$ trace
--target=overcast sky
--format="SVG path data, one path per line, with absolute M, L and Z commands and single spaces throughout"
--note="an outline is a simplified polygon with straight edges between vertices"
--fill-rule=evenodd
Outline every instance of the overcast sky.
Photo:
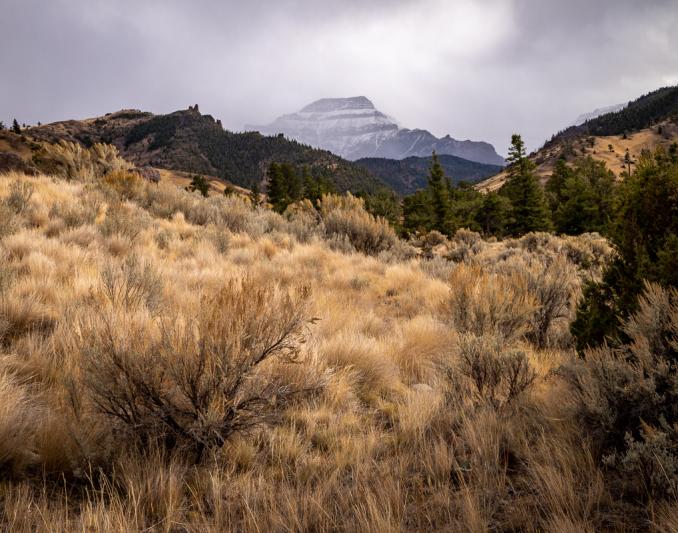
M 239 130 L 246 124 L 268 123 L 281 114 L 295 111 L 317 98 L 364 95 L 404 127 L 429 129 L 433 134 L 490 141 L 504 155 L 512 131 L 521 132 L 532 149 L 584 112 L 625 101 L 661 86 L 678 83 L 678 0 L 160 0 L 0 0 L 0 120 L 34 123 L 95 116 L 126 107 L 164 113 L 199 103 L 201 111 L 222 119 L 225 128 Z

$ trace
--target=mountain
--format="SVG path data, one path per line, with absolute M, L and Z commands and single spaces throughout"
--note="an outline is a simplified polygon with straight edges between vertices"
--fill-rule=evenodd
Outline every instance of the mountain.
M 417 157 L 414 156 L 399 160 L 382 158 L 365 158 L 356 160 L 355 164 L 368 170 L 400 194 L 410 194 L 426 187 L 431 163 L 431 157 Z M 455 156 L 442 154 L 438 156 L 438 160 L 445 171 L 445 175 L 454 183 L 465 181 L 474 183 L 495 174 L 502 170 L 501 166 L 484 164 L 460 158 Z
M 137 165 L 204 174 L 217 177 L 243 187 L 249 187 L 262 181 L 270 162 L 274 161 L 309 167 L 312 175 L 326 179 L 333 183 L 338 191 L 371 192 L 384 187 L 383 183 L 366 170 L 327 151 L 312 148 L 280 136 L 265 136 L 257 132 L 235 133 L 223 129 L 221 122 L 208 115 L 201 114 L 197 105 L 162 116 L 136 110 L 124 110 L 91 119 L 64 121 L 26 129 L 26 134 L 40 140 L 55 142 L 61 139 L 78 142 L 87 146 L 97 142 L 114 144 L 126 159 Z
M 528 156 L 536 165 L 536 174 L 544 181 L 550 176 L 557 160 L 563 158 L 570 163 L 581 156 L 590 156 L 604 163 L 619 177 L 627 166 L 624 161 L 627 150 L 634 161 L 645 150 L 653 151 L 656 147 L 661 146 L 668 150 L 672 144 L 678 142 L 678 85 L 659 89 L 646 94 L 630 102 L 617 110 L 597 116 L 578 126 L 571 126 L 556 134 L 539 149 Z M 507 174 L 505 170 L 475 186 L 480 190 L 495 190 L 501 187 L 506 180 Z
M 245 127 L 271 136 L 280 133 L 305 144 L 326 149 L 349 160 L 365 158 L 379 158 L 402 159 L 412 156 L 429 157 L 434 150 L 439 154 L 451 155 L 486 164 L 503 165 L 504 161 L 496 152 L 491 144 L 480 141 L 460 141 L 448 136 L 439 139 L 426 130 L 418 129 L 413 130 L 400 128 L 395 120 L 378 110 L 369 99 L 363 96 L 345 98 L 327 98 L 315 101 L 297 112 L 281 116 L 269 125 Z
M 579 126 L 588 121 L 598 117 L 605 114 L 616 112 L 624 108 L 628 103 L 623 103 L 619 104 L 598 108 L 590 112 L 579 115 L 572 124 L 574 126 Z

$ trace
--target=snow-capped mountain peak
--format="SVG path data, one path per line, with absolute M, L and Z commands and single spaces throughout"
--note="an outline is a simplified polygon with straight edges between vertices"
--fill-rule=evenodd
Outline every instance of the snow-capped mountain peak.
M 441 154 L 448 154 L 488 164 L 503 165 L 504 161 L 489 143 L 470 141 L 457 141 L 448 135 L 441 139 L 422 129 L 401 129 L 395 120 L 377 109 L 369 98 L 363 96 L 345 98 L 326 98 L 318 100 L 304 107 L 298 112 L 281 116 L 272 123 L 265 126 L 249 126 L 248 129 L 257 130 L 264 134 L 271 135 L 282 133 L 288 137 L 315 147 L 326 149 L 349 160 L 354 160 L 366 157 L 382 157 L 396 159 L 401 159 L 411 156 L 430 156 L 433 150 Z

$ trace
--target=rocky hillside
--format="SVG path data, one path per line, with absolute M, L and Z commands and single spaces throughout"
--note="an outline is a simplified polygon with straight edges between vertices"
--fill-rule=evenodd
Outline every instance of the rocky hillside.
M 356 164 L 365 168 L 378 177 L 397 192 L 401 194 L 410 194 L 426 187 L 431 163 L 431 157 L 417 157 L 413 156 L 400 160 L 381 158 L 365 158 L 355 161 Z M 490 165 L 464 159 L 450 155 L 439 155 L 438 159 L 444 170 L 447 177 L 454 183 L 465 181 L 474 183 L 493 175 L 500 171 L 502 167 L 495 165 Z
M 627 150 L 633 163 L 643 150 L 653 150 L 658 146 L 663 146 L 667 150 L 678 141 L 678 87 L 666 87 L 642 96 L 616 111 L 597 116 L 578 126 L 572 126 L 556 134 L 541 148 L 530 155 L 530 159 L 536 164 L 536 172 L 544 181 L 550 176 L 557 160 L 563 156 L 569 163 L 579 157 L 589 155 L 598 161 L 604 161 L 609 169 L 619 177 L 627 166 L 625 161 Z M 503 171 L 477 185 L 477 189 L 488 191 L 500 189 L 508 175 Z
M 395 120 L 378 110 L 368 98 L 361 96 L 348 98 L 326 98 L 312 103 L 295 113 L 284 115 L 268 125 L 246 127 L 268 135 L 283 134 L 300 142 L 328 150 L 350 160 L 365 158 L 379 158 L 402 159 L 413 156 L 428 157 L 434 150 L 439 154 L 451 155 L 486 164 L 503 165 L 504 161 L 496 152 L 492 145 L 483 141 L 457 140 L 448 135 L 440 139 L 424 129 L 401 129 Z
M 255 132 L 235 133 L 224 130 L 219 120 L 200 113 L 197 105 L 165 115 L 157 115 L 136 110 L 124 110 L 91 119 L 58 122 L 28 129 L 26 135 L 37 140 L 52 142 L 63 140 L 75 141 L 87 146 L 100 142 L 114 144 L 126 159 L 139 166 L 146 166 L 177 171 L 194 172 L 216 177 L 244 187 L 249 187 L 262 181 L 269 163 L 275 161 L 309 167 L 313 175 L 329 180 L 340 191 L 374 191 L 384 185 L 365 170 L 326 151 L 315 149 L 279 136 L 265 136 Z

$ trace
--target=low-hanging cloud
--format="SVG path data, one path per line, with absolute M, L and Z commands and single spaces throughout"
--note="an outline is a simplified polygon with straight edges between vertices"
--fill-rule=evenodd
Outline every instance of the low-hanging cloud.
M 533 149 L 580 114 L 601 106 L 622 102 L 663 85 L 678 83 L 678 0 L 571 0 L 565 3 L 557 0 L 352 0 L 320 2 L 316 0 L 239 1 L 199 0 L 1 0 L 0 30 L 5 44 L 0 55 L 0 119 L 32 123 L 99 115 L 125 106 L 164 113 L 196 103 L 236 131 L 248 123 L 264 123 L 320 97 L 366 95 L 405 127 L 423 127 L 439 135 L 488 140 L 503 154 L 512 131 L 521 131 Z

